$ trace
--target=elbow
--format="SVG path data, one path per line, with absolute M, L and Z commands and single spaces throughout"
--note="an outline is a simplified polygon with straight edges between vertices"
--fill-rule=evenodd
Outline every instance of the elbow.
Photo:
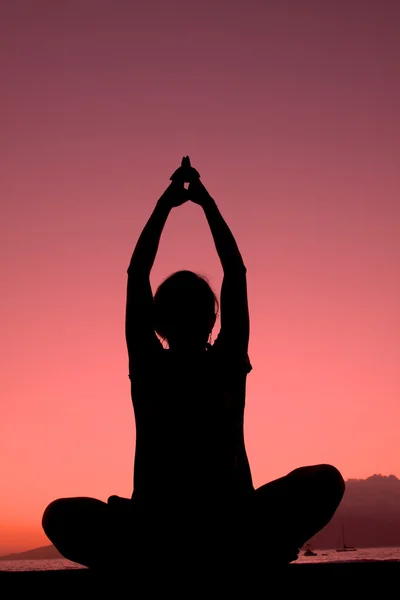
M 247 273 L 247 269 L 242 260 L 231 260 L 222 265 L 224 273 L 225 274 L 239 274 L 244 275 Z
M 133 262 L 131 262 L 128 267 L 127 271 L 128 277 L 135 277 L 139 276 L 141 277 L 146 276 L 146 277 L 150 275 L 151 267 L 142 264 L 138 265 Z

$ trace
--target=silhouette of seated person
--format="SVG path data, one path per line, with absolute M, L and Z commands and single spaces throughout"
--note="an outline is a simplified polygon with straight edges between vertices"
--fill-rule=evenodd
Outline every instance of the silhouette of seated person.
M 181 556 L 193 560 L 196 552 L 207 561 L 226 559 L 231 566 L 244 560 L 287 564 L 297 558 L 300 548 L 331 520 L 343 496 L 345 482 L 336 468 L 326 464 L 298 468 L 283 477 L 255 489 L 245 448 L 243 424 L 244 420 L 246 377 L 252 369 L 248 355 L 249 319 L 245 266 L 234 238 L 214 201 L 191 166 L 188 157 L 184 157 L 169 186 L 158 201 L 136 244 L 128 270 L 126 317 L 126 337 L 129 360 L 129 372 L 136 428 L 133 495 L 130 499 L 111 496 L 106 503 L 94 498 L 70 498 L 54 500 L 43 514 L 43 529 L 55 546 L 66 558 L 93 568 L 109 567 L 124 560 L 131 564 L 154 564 Z M 164 226 L 171 211 L 189 201 L 198 204 L 204 212 L 223 270 L 223 279 L 220 297 L 220 331 L 212 345 L 209 341 L 216 320 L 219 303 L 206 278 L 191 271 L 177 271 L 163 281 L 153 297 L 150 276 Z

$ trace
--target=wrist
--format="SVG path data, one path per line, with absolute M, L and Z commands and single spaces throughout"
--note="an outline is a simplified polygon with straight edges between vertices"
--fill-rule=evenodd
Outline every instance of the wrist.
M 207 196 L 202 202 L 202 206 L 204 210 L 212 209 L 212 208 L 216 206 L 216 204 L 214 200 L 211 196 Z
M 169 199 L 163 195 L 164 196 L 161 196 L 157 202 L 156 206 L 156 210 L 159 212 L 167 213 L 167 216 L 173 207 Z

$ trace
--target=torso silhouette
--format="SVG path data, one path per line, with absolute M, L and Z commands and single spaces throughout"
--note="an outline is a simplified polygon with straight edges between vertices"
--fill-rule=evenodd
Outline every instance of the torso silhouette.
M 244 443 L 243 424 L 245 397 L 246 377 L 251 368 L 248 358 L 238 359 L 224 348 L 224 344 L 219 336 L 213 345 L 203 351 L 192 354 L 166 350 L 157 342 L 151 352 L 144 355 L 140 365 L 136 359 L 130 370 L 131 385 L 136 424 L 136 445 L 134 475 L 134 496 L 150 501 L 161 496 L 165 500 L 173 502 L 177 500 L 211 502 L 229 498 L 241 498 L 253 490 L 252 480 Z

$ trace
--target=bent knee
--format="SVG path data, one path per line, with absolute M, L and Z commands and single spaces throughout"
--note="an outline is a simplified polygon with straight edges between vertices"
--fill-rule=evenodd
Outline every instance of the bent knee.
M 51 502 L 46 508 L 43 514 L 42 519 L 42 525 L 43 529 L 49 538 L 59 528 L 65 514 L 65 508 L 67 499 L 58 499 Z
M 318 495 L 327 495 L 334 496 L 340 500 L 344 494 L 345 484 L 344 480 L 339 470 L 335 467 L 329 464 L 316 464 L 318 465 L 307 466 L 296 469 L 288 475 L 297 478 L 299 477 L 303 482 L 307 482 L 307 485 L 311 493 L 318 493 Z
M 345 489 L 345 482 L 340 472 L 337 468 L 332 465 L 328 464 L 320 464 L 310 468 L 314 470 L 314 474 L 319 486 L 331 494 L 334 493 L 341 498 L 343 496 Z

